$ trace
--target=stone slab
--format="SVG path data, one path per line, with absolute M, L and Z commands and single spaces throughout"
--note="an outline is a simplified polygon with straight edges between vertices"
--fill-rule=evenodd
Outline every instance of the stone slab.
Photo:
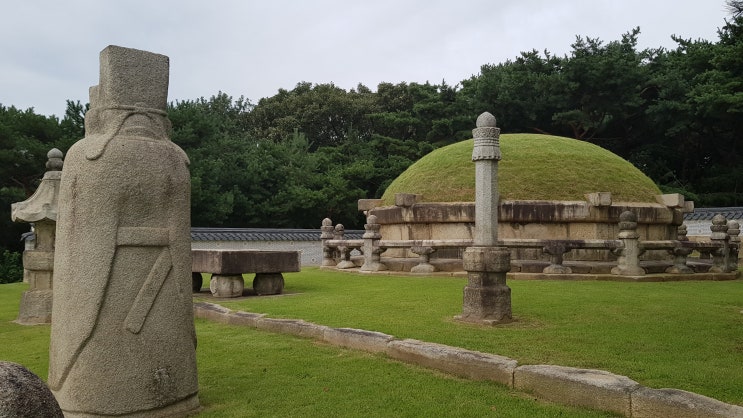
M 386 352 L 388 343 L 394 339 L 393 336 L 379 332 L 348 328 L 327 328 L 324 333 L 322 338 L 325 342 L 347 348 L 356 349 L 376 353 L 382 353 Z
M 632 393 L 632 418 L 641 418 L 669 417 L 680 418 L 724 418 L 743 417 L 743 407 L 724 403 L 720 401 L 694 393 L 676 389 L 652 389 L 643 387 Z
M 251 273 L 274 273 L 299 272 L 301 267 L 300 251 L 239 250 L 192 250 L 192 271 L 196 272 L 229 275 Z
M 287 319 L 259 318 L 261 319 L 256 320 L 255 327 L 262 330 L 279 333 L 292 335 L 305 338 L 322 339 L 326 331 L 331 328 L 325 326 L 317 325 L 303 320 Z
M 581 369 L 569 367 L 546 365 L 528 365 L 517 367 L 514 373 L 514 389 L 528 391 L 543 399 L 558 403 L 615 412 L 627 416 L 631 416 L 631 393 L 641 386 L 638 383 L 624 376 L 617 375 L 601 370 Z
M 459 376 L 477 380 L 485 380 L 494 381 L 512 387 L 513 383 L 513 373 L 517 366 L 517 361 L 509 358 L 492 354 L 471 351 L 455 347 L 409 339 L 395 340 L 388 343 L 386 354 L 390 357 L 398 360 L 438 370 Z

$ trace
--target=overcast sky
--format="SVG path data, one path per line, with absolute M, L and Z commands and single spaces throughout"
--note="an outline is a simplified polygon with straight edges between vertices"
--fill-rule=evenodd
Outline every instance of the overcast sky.
M 291 90 L 298 82 L 333 83 L 348 90 L 361 83 L 374 90 L 380 82 L 447 82 L 450 86 L 479 73 L 480 65 L 513 59 L 522 51 L 545 49 L 558 56 L 568 54 L 576 35 L 601 38 L 605 42 L 616 40 L 636 26 L 640 27 L 639 47 L 676 47 L 670 36 L 717 41 L 717 30 L 728 16 L 724 0 L 370 0 L 199 0 L 126 0 L 22 0 L 4 2 L 0 10 L 0 104 L 25 109 L 31 107 L 39 114 L 63 116 L 66 99 L 88 102 L 88 87 L 98 83 L 99 51 L 111 44 L 157 52 L 170 57 L 170 101 L 206 98 L 222 91 L 236 98 L 243 95 L 252 102 L 275 95 L 280 88 Z

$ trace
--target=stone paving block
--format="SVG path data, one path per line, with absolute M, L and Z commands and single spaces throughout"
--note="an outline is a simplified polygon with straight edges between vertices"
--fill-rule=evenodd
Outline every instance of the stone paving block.
M 292 335 L 300 337 L 318 339 L 322 339 L 325 332 L 331 328 L 324 326 L 322 326 L 307 322 L 303 320 L 285 319 L 259 318 L 255 323 L 256 328 L 267 331 Z
M 513 373 L 517 366 L 517 361 L 506 357 L 462 349 L 455 347 L 409 339 L 403 340 L 394 340 L 388 343 L 386 354 L 390 357 L 398 360 L 450 373 L 455 375 L 478 380 L 489 380 L 513 387 Z
M 653 389 L 642 387 L 632 393 L 632 418 L 651 418 L 662 417 L 685 418 L 743 418 L 743 407 L 729 404 L 701 395 L 677 389 Z
M 375 353 L 384 353 L 387 349 L 387 344 L 395 338 L 393 336 L 379 332 L 348 328 L 327 328 L 323 335 L 323 340 L 328 343 L 348 348 L 362 350 Z
M 264 315 L 266 314 L 249 313 L 241 311 L 229 313 L 227 323 L 231 325 L 246 326 L 254 328 L 258 327 L 257 326 L 257 321 L 266 316 Z
M 219 305 L 206 302 L 198 302 L 193 304 L 194 316 L 198 318 L 206 319 L 221 323 L 229 323 L 229 318 L 230 310 Z
M 557 403 L 614 412 L 629 416 L 631 412 L 631 392 L 640 387 L 638 383 L 624 376 L 616 375 L 605 371 L 546 365 L 526 365 L 517 367 L 514 374 L 514 387 L 519 390 L 528 391 L 543 399 Z

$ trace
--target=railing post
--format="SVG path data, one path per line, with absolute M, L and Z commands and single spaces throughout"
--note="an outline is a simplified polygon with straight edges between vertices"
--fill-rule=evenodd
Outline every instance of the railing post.
M 432 247 L 428 246 L 415 246 L 411 247 L 411 251 L 419 256 L 419 263 L 411 269 L 411 273 L 432 273 L 437 270 L 435 266 L 430 263 L 430 255 L 437 250 Z
M 637 231 L 637 215 L 630 211 L 626 211 L 620 214 L 619 230 L 618 239 L 623 243 L 622 247 L 615 250 L 615 252 L 618 256 L 618 265 L 612 269 L 611 274 L 629 276 L 637 276 L 645 274 L 644 268 L 640 267 L 639 258 L 642 252 Z
M 374 214 L 367 217 L 367 222 L 364 226 L 365 232 L 363 236 L 363 250 L 364 262 L 360 269 L 362 271 L 380 271 L 387 270 L 387 267 L 382 263 L 380 254 L 386 250 L 380 247 L 379 242 L 381 239 L 381 235 L 379 232 L 381 225 L 377 223 L 377 218 Z
M 727 219 L 723 216 L 719 214 L 714 216 L 712 220 L 710 241 L 717 244 L 717 248 L 712 251 L 712 266 L 708 272 L 719 273 L 729 272 L 729 249 L 730 251 Z
M 355 264 L 350 260 L 350 254 L 353 249 L 347 245 L 342 245 L 338 247 L 338 251 L 340 254 L 340 262 L 336 266 L 337 269 L 345 269 L 354 268 Z
M 674 257 L 673 266 L 668 267 L 665 271 L 666 273 L 675 274 L 689 274 L 694 272 L 687 264 L 687 256 L 693 251 L 691 248 L 683 247 L 683 242 L 688 242 L 689 240 L 687 236 L 688 231 L 686 225 L 682 224 L 677 229 L 677 245 L 669 251 Z
M 572 274 L 572 268 L 563 265 L 564 253 L 571 250 L 564 242 L 556 241 L 548 241 L 543 248 L 543 251 L 550 255 L 550 265 L 543 269 L 543 274 Z
M 328 267 L 337 266 L 333 256 L 334 252 L 333 248 L 327 245 L 327 241 L 334 239 L 334 230 L 331 219 L 327 218 L 322 220 L 321 233 L 320 237 L 322 242 L 323 258 L 320 266 Z
M 729 250 L 728 271 L 730 272 L 734 272 L 738 270 L 738 257 L 740 246 L 740 226 L 738 222 L 734 220 L 730 220 L 727 224 L 728 226 L 729 246 L 730 252 Z
M 335 226 L 334 231 L 334 240 L 338 241 L 342 241 L 344 239 L 345 229 L 344 225 L 339 223 Z M 340 245 L 334 249 L 333 255 L 334 261 L 339 262 L 342 256 L 341 254 Z

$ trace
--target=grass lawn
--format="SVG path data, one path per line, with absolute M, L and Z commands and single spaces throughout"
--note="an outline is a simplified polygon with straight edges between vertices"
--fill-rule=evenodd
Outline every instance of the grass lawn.
M 197 320 L 196 326 L 199 343 L 197 348 L 201 402 L 204 409 L 200 417 L 333 417 L 408 417 L 431 416 L 474 417 L 606 417 L 610 414 L 547 404 L 494 383 L 469 381 L 387 359 L 383 356 L 342 349 L 299 338 Z M 27 284 L 0 284 L 0 359 L 22 364 L 44 379 L 48 373 L 49 325 L 23 326 L 10 322 L 16 318 L 21 292 L 27 289 Z M 288 279 L 290 292 L 308 291 L 298 283 L 311 284 L 325 275 L 315 270 L 294 275 Z M 305 295 L 264 298 L 281 303 L 291 300 L 299 303 Z M 335 275 L 337 279 L 348 279 L 348 276 Z
M 462 291 L 467 279 L 446 277 L 413 277 L 352 274 L 309 268 L 300 273 L 286 274 L 286 295 L 267 297 L 251 297 L 236 301 L 221 300 L 220 304 L 231 309 L 265 314 L 277 318 L 295 318 L 333 327 L 350 327 L 382 332 L 401 338 L 411 338 L 508 356 L 524 364 L 549 364 L 600 369 L 627 376 L 648 387 L 657 388 L 671 387 L 698 393 L 731 403 L 743 405 L 743 299 L 743 281 L 711 282 L 692 281 L 657 283 L 534 281 L 510 281 L 515 323 L 491 328 L 458 323 L 451 319 L 462 311 Z

